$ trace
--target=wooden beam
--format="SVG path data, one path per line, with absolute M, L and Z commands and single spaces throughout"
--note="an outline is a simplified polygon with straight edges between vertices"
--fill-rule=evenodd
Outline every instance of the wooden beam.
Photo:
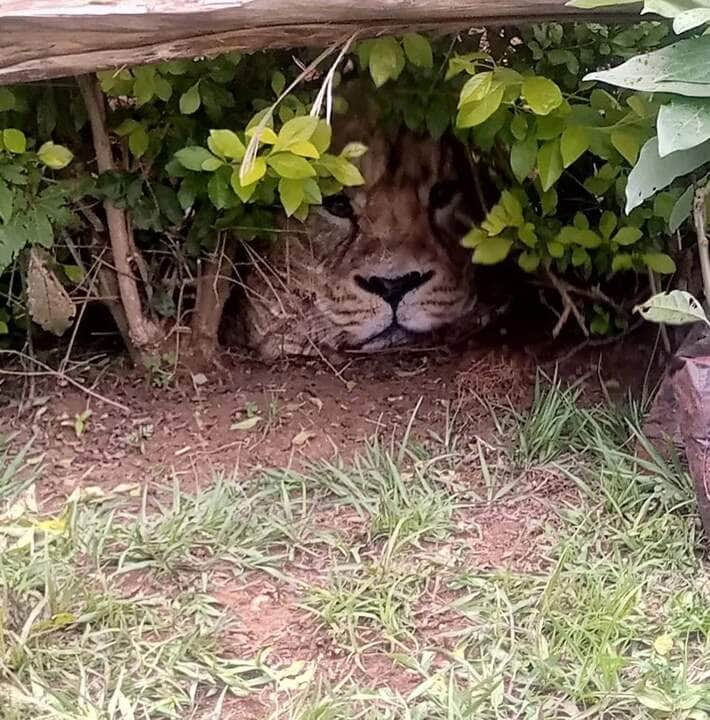
M 529 21 L 591 19 L 598 21 L 638 17 L 639 6 L 624 6 L 601 14 L 567 8 L 564 0 L 167 0 L 166 0 L 1 0 L 0 8 L 0 85 L 86 73 L 109 68 L 236 51 L 305 46 L 324 46 L 360 31 L 362 36 L 401 32 L 406 29 L 457 31 L 473 26 L 521 23 Z

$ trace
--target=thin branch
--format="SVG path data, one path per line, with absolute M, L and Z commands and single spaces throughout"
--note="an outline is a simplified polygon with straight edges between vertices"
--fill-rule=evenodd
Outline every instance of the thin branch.
M 0 374 L 4 375 L 21 376 L 33 378 L 43 376 L 55 377 L 59 380 L 67 383 L 93 398 L 119 409 L 127 413 L 131 412 L 129 407 L 100 394 L 64 373 L 54 369 L 41 361 L 24 353 L 13 350 L 0 350 L 0 356 L 8 356 L 15 357 L 23 361 L 29 361 L 43 370 L 39 371 L 15 371 L 4 369 L 0 369 Z
M 563 311 L 558 322 L 553 331 L 553 337 L 557 337 L 561 331 L 570 314 L 573 314 L 577 322 L 585 337 L 589 337 L 589 332 L 587 328 L 582 314 L 570 296 L 569 290 L 566 284 L 556 276 L 547 268 L 547 275 L 554 288 L 558 292 L 563 303 Z
M 131 239 L 126 212 L 118 208 L 106 199 L 104 206 L 113 258 L 117 271 L 118 286 L 128 325 L 130 337 L 139 349 L 152 344 L 158 338 L 158 328 L 144 314 L 138 285 L 133 278 L 130 266 L 131 254 Z M 77 78 L 87 111 L 92 132 L 97 165 L 99 173 L 115 170 L 116 165 L 112 153 L 106 120 L 104 97 L 95 77 L 86 75 Z
M 705 202 L 706 198 L 710 192 L 710 182 L 702 188 L 697 189 L 695 193 L 694 204 L 694 219 L 698 245 L 699 255 L 705 299 L 704 303 L 706 311 L 710 308 L 710 247 L 706 232 L 706 207 Z

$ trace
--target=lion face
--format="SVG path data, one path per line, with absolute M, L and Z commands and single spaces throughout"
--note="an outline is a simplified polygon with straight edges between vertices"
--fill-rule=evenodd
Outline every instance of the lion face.
M 288 354 L 310 354 L 325 350 L 375 350 L 414 341 L 429 333 L 461 321 L 472 312 L 474 301 L 470 259 L 460 245 L 460 238 L 482 214 L 476 198 L 470 162 L 464 148 L 449 140 L 436 141 L 403 132 L 391 143 L 381 134 L 369 139 L 367 152 L 359 165 L 367 184 L 325 199 L 322 207 L 312 208 L 305 225 L 285 235 L 259 261 L 247 284 L 248 292 L 247 322 L 250 344 L 268 358 Z

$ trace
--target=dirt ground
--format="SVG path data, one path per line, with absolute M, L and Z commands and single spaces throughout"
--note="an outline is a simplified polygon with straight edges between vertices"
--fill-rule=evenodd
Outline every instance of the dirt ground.
M 352 457 L 374 436 L 399 439 L 407 432 L 417 440 L 442 442 L 454 427 L 460 443 L 475 443 L 495 435 L 494 412 L 529 406 L 538 370 L 552 376 L 561 357 L 559 372 L 566 381 L 579 383 L 589 401 L 624 395 L 628 386 L 639 391 L 647 374 L 655 334 L 643 332 L 614 344 L 584 347 L 555 345 L 550 349 L 506 346 L 499 335 L 456 355 L 442 350 L 355 358 L 338 369 L 317 361 L 291 361 L 270 367 L 241 356 L 224 354 L 220 367 L 205 373 L 184 373 L 162 388 L 115 356 L 80 367 L 71 377 L 94 394 L 51 378 L 38 378 L 31 388 L 27 378 L 0 375 L 1 434 L 16 433 L 13 444 L 33 440 L 31 455 L 45 467 L 39 494 L 44 507 L 59 506 L 76 488 L 165 487 L 167 478 L 177 478 L 185 489 L 202 486 L 219 470 L 236 471 L 243 477 L 260 467 L 298 467 L 310 460 Z M 234 620 L 223 643 L 235 657 L 249 657 L 267 647 L 273 648 L 271 659 L 281 665 L 308 659 L 324 670 L 323 679 L 336 681 L 353 671 L 353 660 L 329 639 L 303 607 L 298 589 L 255 572 L 236 578 L 216 573 L 211 582 L 211 595 Z M 556 510 L 574 494 L 569 484 L 553 472 L 533 472 L 502 502 L 468 508 L 456 516 L 457 533 L 435 552 L 448 553 L 464 566 L 482 569 L 510 568 L 533 573 L 546 561 L 538 542 L 545 525 L 555 524 Z M 457 635 L 446 589 L 433 580 L 421 602 L 418 631 L 435 646 L 446 647 Z M 387 654 L 371 653 L 358 660 L 357 675 L 367 688 L 389 687 L 405 694 L 416 677 L 394 666 Z M 229 698 L 223 718 L 265 718 L 274 698 Z M 125 596 L 141 596 L 150 591 L 151 578 L 141 573 L 123 578 Z M 319 525 L 350 529 L 355 538 L 359 531 L 357 517 L 319 518 Z M 328 569 L 311 565 L 289 569 L 292 575 L 315 580 Z
M 318 360 L 292 360 L 269 367 L 241 355 L 225 354 L 212 372 L 192 374 L 183 372 L 162 388 L 144 372 L 127 368 L 124 359 L 113 357 L 81 366 L 71 377 L 93 391 L 93 395 L 52 378 L 37 378 L 32 388 L 25 377 L 0 375 L 0 434 L 16 433 L 16 444 L 33 438 L 32 453 L 43 457 L 46 470 L 42 493 L 45 500 L 61 500 L 79 486 L 138 484 L 172 474 L 187 485 L 219 470 L 246 472 L 259 467 L 297 467 L 307 460 L 352 456 L 369 438 L 401 436 L 411 421 L 413 437 L 441 436 L 455 419 L 459 433 L 485 436 L 492 431 L 491 408 L 525 408 L 530 401 L 538 369 L 551 377 L 559 363 L 559 373 L 567 382 L 581 382 L 589 399 L 623 395 L 628 387 L 639 390 L 646 378 L 653 334 L 642 332 L 614 344 L 508 348 L 501 337 L 485 338 L 461 354 L 440 350 L 354 358 L 337 369 Z M 659 375 L 656 367 L 650 374 L 651 380 Z

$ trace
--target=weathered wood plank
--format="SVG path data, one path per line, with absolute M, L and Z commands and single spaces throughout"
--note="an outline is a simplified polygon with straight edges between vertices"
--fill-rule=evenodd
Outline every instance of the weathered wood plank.
M 232 51 L 251 51 L 263 48 L 310 46 L 323 46 L 350 35 L 357 30 L 364 36 L 413 28 L 457 31 L 473 25 L 518 23 L 534 20 L 592 18 L 597 19 L 638 17 L 638 7 L 626 5 L 604 15 L 571 9 L 565 6 L 565 0 L 359 0 L 144 0 L 0 0 L 0 85 L 90 72 L 101 69 Z

